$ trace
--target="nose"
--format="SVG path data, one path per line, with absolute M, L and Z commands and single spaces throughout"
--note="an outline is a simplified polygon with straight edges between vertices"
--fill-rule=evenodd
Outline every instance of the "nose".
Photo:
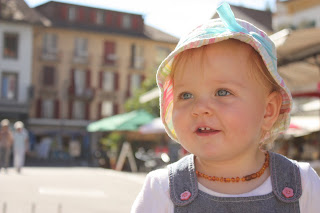
M 211 105 L 210 107 L 210 101 L 207 99 L 198 99 L 200 100 L 195 100 L 194 105 L 192 109 L 192 115 L 195 116 L 204 116 L 202 115 L 211 116 L 213 114 L 213 110 Z

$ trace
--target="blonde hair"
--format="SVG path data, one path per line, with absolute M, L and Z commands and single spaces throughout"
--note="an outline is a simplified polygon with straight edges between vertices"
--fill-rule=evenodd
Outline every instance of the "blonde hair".
M 250 52 L 248 55 L 247 62 L 250 68 L 248 74 L 262 85 L 270 95 L 273 92 L 278 92 L 280 95 L 281 87 L 276 82 L 270 73 L 265 64 L 261 56 L 252 46 L 248 44 L 235 39 L 228 39 L 233 40 L 239 45 L 243 45 L 250 48 Z M 183 71 L 187 61 L 190 61 L 195 53 L 194 49 L 189 49 L 184 51 L 176 56 L 174 61 L 173 61 L 171 73 L 170 72 L 169 77 L 172 81 L 174 86 L 174 76 L 177 69 Z M 269 138 L 263 141 L 260 141 L 260 149 L 265 149 L 267 144 L 272 144 L 278 135 Z M 200 59 L 202 60 L 206 54 L 208 46 L 215 44 L 209 44 L 211 45 L 206 45 L 199 48 L 200 52 Z M 262 131 L 261 139 L 269 132 L 267 131 Z M 199 70 L 203 70 L 202 66 Z M 272 125 L 275 126 L 276 122 Z M 223 42 L 225 41 L 220 41 Z

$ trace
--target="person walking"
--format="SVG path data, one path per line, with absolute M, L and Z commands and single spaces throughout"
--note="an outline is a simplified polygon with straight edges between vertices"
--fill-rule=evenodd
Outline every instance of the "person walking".
M 8 119 L 4 119 L 1 121 L 0 140 L 0 169 L 3 168 L 4 168 L 5 172 L 7 172 L 7 169 L 9 162 L 11 151 L 11 147 L 13 143 L 13 138 L 11 130 L 9 129 L 9 125 L 10 123 Z
M 21 121 L 17 121 L 14 125 L 14 129 L 15 129 L 13 134 L 14 144 L 13 148 L 14 158 L 14 166 L 17 172 L 20 173 L 25 161 L 25 154 L 28 150 L 28 135 L 23 123 Z

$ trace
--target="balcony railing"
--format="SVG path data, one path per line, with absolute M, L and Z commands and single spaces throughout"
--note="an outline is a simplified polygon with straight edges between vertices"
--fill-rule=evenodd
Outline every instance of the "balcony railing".
M 118 61 L 119 63 L 118 56 L 114 54 L 107 54 L 109 55 L 104 55 L 100 58 L 102 59 L 101 62 L 102 66 L 118 66 Z
M 72 63 L 77 64 L 89 64 L 90 62 L 90 55 L 86 52 L 82 52 L 84 53 L 74 53 L 72 56 Z
M 132 63 L 131 64 L 130 68 L 133 69 L 137 70 L 141 70 L 145 69 L 146 66 L 146 62 L 144 57 L 135 57 Z
M 41 49 L 39 50 L 40 58 L 41 60 L 46 61 L 58 61 L 60 60 L 62 55 L 61 52 L 56 49 L 50 49 L 52 50 L 46 49 Z
M 92 100 L 94 98 L 95 94 L 95 89 L 93 88 L 85 88 L 81 91 L 83 92 L 77 92 L 75 87 L 71 86 L 69 88 L 69 93 L 70 97 L 77 98 L 85 100 Z

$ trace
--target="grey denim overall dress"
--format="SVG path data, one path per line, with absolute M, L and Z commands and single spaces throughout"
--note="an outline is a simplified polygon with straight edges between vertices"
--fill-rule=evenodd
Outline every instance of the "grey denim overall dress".
M 218 197 L 210 195 L 202 191 L 198 190 L 198 184 L 195 170 L 194 159 L 194 155 L 189 155 L 174 163 L 168 166 L 169 170 L 169 176 L 170 196 L 174 206 L 174 212 L 179 213 L 205 213 L 209 212 L 216 213 L 276 213 L 299 213 L 299 199 L 302 193 L 300 172 L 296 162 L 276 153 L 269 152 L 270 156 L 270 168 L 272 187 L 272 192 L 266 195 L 246 197 Z

